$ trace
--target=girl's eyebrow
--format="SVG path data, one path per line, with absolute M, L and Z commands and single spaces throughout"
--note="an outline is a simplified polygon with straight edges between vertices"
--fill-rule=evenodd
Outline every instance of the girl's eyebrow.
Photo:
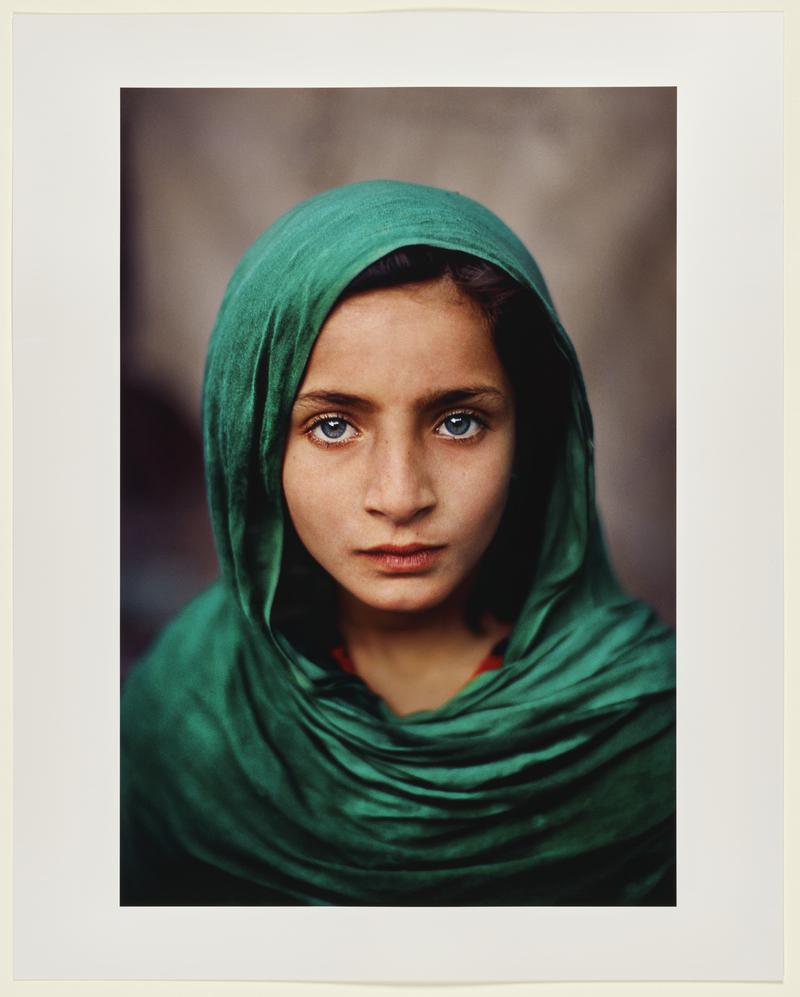
M 442 390 L 437 390 L 425 393 L 416 400 L 415 406 L 418 410 L 423 411 L 439 407 L 483 399 L 499 401 L 505 398 L 504 392 L 490 385 L 475 385 Z M 296 397 L 295 405 L 315 405 L 320 404 L 328 406 L 358 408 L 371 412 L 378 406 L 372 401 L 350 393 L 332 390 L 319 390 L 302 393 Z
M 294 405 L 323 405 L 328 406 L 358 408 L 372 410 L 375 406 L 368 400 L 352 394 L 338 391 L 324 390 L 305 392 L 297 396 Z
M 505 394 L 497 388 L 489 385 L 476 385 L 450 389 L 443 391 L 433 391 L 425 394 L 417 401 L 417 406 L 420 410 L 424 410 L 457 404 L 469 401 L 488 400 L 500 401 L 505 398 Z

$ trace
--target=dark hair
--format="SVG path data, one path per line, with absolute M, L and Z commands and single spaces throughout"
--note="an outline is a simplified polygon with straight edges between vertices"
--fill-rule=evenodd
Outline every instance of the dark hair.
M 551 321 L 538 297 L 500 268 L 471 254 L 424 245 L 410 245 L 386 254 L 358 274 L 338 297 L 337 303 L 367 291 L 448 278 L 481 308 L 493 336 L 495 347 L 514 389 L 517 433 L 514 467 L 507 505 L 497 533 L 483 557 L 468 608 L 468 623 L 477 630 L 484 612 L 511 622 L 518 616 L 535 571 L 557 456 L 563 441 L 569 402 L 570 370 L 554 339 Z M 301 631 L 303 646 L 317 645 L 323 653 L 336 642 L 335 587 L 331 578 L 314 562 L 298 538 L 287 511 L 284 556 L 275 613 L 277 625 L 290 633 Z M 308 608 L 314 606 L 314 635 L 309 632 Z

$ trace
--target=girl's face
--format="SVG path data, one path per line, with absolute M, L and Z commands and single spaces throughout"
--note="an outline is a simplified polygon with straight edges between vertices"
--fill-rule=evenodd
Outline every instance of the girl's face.
M 505 506 L 514 454 L 514 399 L 508 377 L 496 353 L 486 321 L 478 306 L 446 280 L 365 292 L 345 300 L 331 312 L 320 333 L 294 403 L 283 465 L 283 489 L 292 522 L 305 548 L 351 598 L 370 609 L 405 613 L 431 610 L 465 589 L 497 529 Z

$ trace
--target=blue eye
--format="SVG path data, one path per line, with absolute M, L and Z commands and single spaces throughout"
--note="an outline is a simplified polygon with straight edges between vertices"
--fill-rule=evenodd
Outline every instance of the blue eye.
M 316 442 L 323 445 L 342 443 L 348 442 L 358 436 L 358 433 L 350 422 L 341 416 L 324 416 L 317 419 L 306 432 Z
M 474 415 L 463 413 L 454 413 L 444 418 L 437 428 L 438 435 L 444 435 L 456 438 L 469 438 L 475 436 L 485 425 Z
M 321 421 L 317 424 L 323 435 L 330 439 L 338 439 L 343 436 L 347 428 L 347 424 L 344 420 L 336 418 L 329 418 Z
M 448 432 L 453 435 L 460 436 L 465 434 L 469 428 L 472 421 L 470 417 L 463 415 L 453 415 L 446 418 L 443 423 Z

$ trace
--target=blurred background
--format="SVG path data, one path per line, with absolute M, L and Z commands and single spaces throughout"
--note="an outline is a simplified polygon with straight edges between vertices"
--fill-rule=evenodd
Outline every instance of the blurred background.
M 595 422 L 598 499 L 612 561 L 625 589 L 651 603 L 663 619 L 675 625 L 675 326 L 676 95 L 675 88 L 378 88 L 374 89 L 125 89 L 121 97 L 122 183 L 122 363 L 121 658 L 123 674 L 169 618 L 218 574 L 204 492 L 200 429 L 200 397 L 206 345 L 225 286 L 240 255 L 267 226 L 293 204 L 326 188 L 361 179 L 392 178 L 451 188 L 484 203 L 513 228 L 537 259 L 580 358 Z

